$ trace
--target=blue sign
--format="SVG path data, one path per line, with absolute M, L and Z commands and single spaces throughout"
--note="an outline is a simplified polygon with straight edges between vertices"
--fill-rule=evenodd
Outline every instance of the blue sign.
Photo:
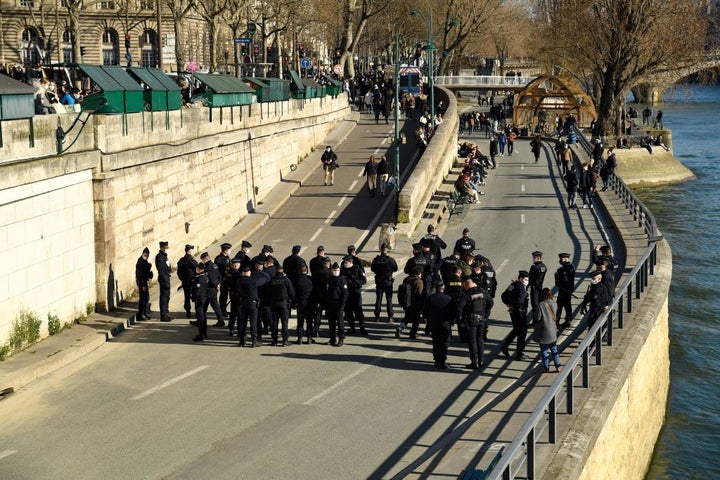
M 311 64 L 311 60 L 307 58 L 303 58 L 301 61 L 301 66 L 304 70 L 305 69 L 311 68 L 312 62 Z
M 130 53 L 129 52 L 125 54 L 125 59 L 129 61 L 133 58 L 132 57 Z
M 234 38 L 233 41 L 236 44 L 249 44 L 251 43 L 251 39 L 250 38 L 242 37 L 240 38 Z

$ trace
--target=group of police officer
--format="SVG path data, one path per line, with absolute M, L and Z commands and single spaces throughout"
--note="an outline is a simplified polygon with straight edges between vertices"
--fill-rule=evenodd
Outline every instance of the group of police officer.
M 232 244 L 222 243 L 220 253 L 213 259 L 205 251 L 196 262 L 194 245 L 185 245 L 185 254 L 177 263 L 177 273 L 184 295 L 184 310 L 190 319 L 194 305 L 195 320 L 190 322 L 199 328 L 193 341 L 204 341 L 208 336 L 207 311 L 212 308 L 217 318 L 216 327 L 227 327 L 230 335 L 237 334 L 240 346 L 259 347 L 264 335 L 270 334 L 272 345 L 284 346 L 289 343 L 288 321 L 291 309 L 295 309 L 297 318 L 297 343 L 315 343 L 320 333 L 321 319 L 324 311 L 328 322 L 330 346 L 343 346 L 346 333 L 368 335 L 362 305 L 362 288 L 367 282 L 365 269 L 353 245 L 349 246 L 341 263 L 331 261 L 322 246 L 317 246 L 316 255 L 307 263 L 300 255 L 302 247 L 296 244 L 281 264 L 275 257 L 272 246 L 264 245 L 258 255 L 252 257 L 249 252 L 253 245 L 244 240 L 238 253 L 231 257 Z M 488 323 L 498 286 L 496 275 L 490 259 L 476 252 L 476 245 L 466 227 L 447 257 L 441 255 L 447 244 L 438 236 L 434 225 L 429 225 L 426 233 L 413 247 L 413 256 L 404 264 L 405 277 L 397 289 L 397 299 L 404 312 L 403 320 L 395 323 L 393 299 L 395 274 L 399 268 L 386 243 L 381 245 L 380 252 L 371 262 L 370 269 L 374 275 L 376 296 L 373 310 L 375 321 L 380 321 L 384 302 L 388 322 L 395 325 L 395 337 L 400 338 L 405 328 L 409 326 L 408 338 L 416 339 L 422 316 L 427 321 L 426 332 L 432 336 L 435 368 L 447 369 L 447 352 L 453 324 L 457 324 L 459 336 L 468 346 L 470 361 L 466 368 L 477 370 L 483 369 L 484 343 L 487 339 Z M 547 270 L 542 252 L 535 250 L 529 271 L 521 270 L 518 276 L 502 294 L 502 301 L 508 308 L 513 328 L 501 343 L 501 351 L 508 357 L 510 344 L 517 338 L 516 360 L 526 359 L 524 351 L 528 325 L 540 320 L 539 301 Z M 610 246 L 597 246 L 593 252 L 596 269 L 591 275 L 591 284 L 583 299 L 580 312 L 589 314 L 590 327 L 607 308 L 613 297 L 615 264 Z M 571 300 L 575 295 L 575 270 L 568 253 L 561 253 L 555 279 L 558 292 L 557 319 L 564 312 L 566 321 L 558 327 L 568 327 L 573 317 Z M 171 270 L 167 255 L 168 242 L 162 242 L 155 260 L 161 291 L 161 321 L 170 319 L 167 309 Z M 147 286 L 152 275 L 146 248 L 135 267 L 142 301 L 147 301 L 142 285 Z M 138 320 L 147 319 L 144 307 L 139 307 Z M 528 324 L 528 305 L 533 313 Z

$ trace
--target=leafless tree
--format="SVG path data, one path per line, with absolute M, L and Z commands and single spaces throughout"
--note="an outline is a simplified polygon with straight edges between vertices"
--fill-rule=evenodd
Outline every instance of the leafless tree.
M 224 15 L 230 5 L 229 0 L 201 0 L 193 4 L 196 12 L 204 21 L 208 27 L 209 41 L 209 71 L 214 72 L 218 70 L 217 54 L 218 42 L 220 31 L 223 25 Z
M 630 89 L 639 83 L 652 81 L 655 76 L 689 62 L 699 61 L 697 54 L 702 53 L 706 42 L 707 23 L 694 0 L 538 0 L 537 20 L 544 24 L 541 53 L 547 62 L 558 66 L 586 86 L 596 102 L 598 117 L 594 131 L 594 135 L 605 135 L 610 132 L 619 133 L 619 120 L 624 99 Z
M 172 17 L 175 36 L 175 53 L 177 72 L 183 72 L 185 69 L 185 62 L 182 39 L 183 37 L 183 21 L 191 10 L 195 7 L 195 0 L 164 0 Z

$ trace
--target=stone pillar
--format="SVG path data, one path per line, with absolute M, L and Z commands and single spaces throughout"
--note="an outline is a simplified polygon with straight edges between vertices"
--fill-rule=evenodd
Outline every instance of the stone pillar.
M 648 104 L 653 105 L 660 102 L 664 93 L 665 87 L 647 84 L 641 84 L 631 88 L 636 103 Z
M 112 310 L 121 299 L 116 298 L 117 292 L 115 275 L 113 269 L 113 263 L 116 256 L 115 206 L 113 179 L 113 172 L 102 172 L 93 174 L 93 191 L 95 234 L 96 272 L 96 295 L 97 301 L 96 310 L 106 312 Z

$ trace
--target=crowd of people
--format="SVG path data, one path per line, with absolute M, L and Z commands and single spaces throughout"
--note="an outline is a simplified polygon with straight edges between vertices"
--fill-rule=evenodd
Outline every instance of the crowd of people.
M 368 335 L 363 307 L 363 291 L 371 273 L 374 277 L 374 301 L 372 309 L 375 322 L 385 321 L 393 326 L 395 337 L 415 340 L 422 332 L 432 337 L 434 366 L 439 369 L 447 369 L 447 354 L 452 330 L 456 326 L 458 338 L 467 345 L 470 362 L 465 367 L 474 370 L 482 369 L 489 322 L 498 289 L 498 280 L 491 260 L 478 251 L 469 229 L 465 228 L 447 256 L 444 252 L 449 246 L 437 233 L 434 225 L 428 225 L 426 234 L 412 245 L 412 255 L 402 267 L 403 278 L 395 287 L 395 277 L 400 268 L 385 242 L 380 247 L 380 253 L 370 261 L 362 262 L 353 245 L 347 246 L 347 254 L 338 260 L 331 259 L 319 245 L 314 257 L 307 261 L 300 255 L 303 247 L 295 245 L 283 260 L 276 258 L 272 246 L 265 244 L 257 255 L 251 255 L 252 244 L 245 240 L 233 256 L 231 243 L 223 243 L 214 259 L 206 251 L 196 261 L 194 245 L 185 245 L 185 253 L 173 268 L 168 256 L 169 242 L 160 242 L 160 249 L 154 259 L 160 290 L 160 321 L 171 321 L 169 305 L 173 269 L 181 284 L 185 314 L 199 330 L 193 341 L 201 342 L 209 338 L 208 312 L 211 308 L 217 318 L 214 327 L 227 329 L 228 335 L 237 336 L 240 347 L 261 347 L 267 338 L 274 347 L 290 344 L 289 317 L 294 309 L 297 321 L 295 344 L 312 344 L 325 337 L 328 345 L 342 348 L 346 335 Z M 513 330 L 502 340 L 500 350 L 510 358 L 510 345 L 516 341 L 514 359 L 523 360 L 528 327 L 534 326 L 533 338 L 540 344 L 544 368 L 548 372 L 550 358 L 554 359 L 557 371 L 561 369 L 556 343 L 558 330 L 570 326 L 573 319 L 572 299 L 575 288 L 575 268 L 570 261 L 570 254 L 561 253 L 553 281 L 558 292 L 557 302 L 545 281 L 547 271 L 542 252 L 534 251 L 529 269 L 521 271 L 499 297 L 510 313 Z M 592 258 L 597 267 L 580 308 L 591 326 L 607 308 L 613 297 L 615 263 L 609 246 L 596 246 Z M 145 247 L 136 265 L 136 280 L 140 294 L 136 320 L 149 320 L 149 284 L 153 276 L 149 249 Z M 396 316 L 396 301 L 402 310 L 402 316 Z

